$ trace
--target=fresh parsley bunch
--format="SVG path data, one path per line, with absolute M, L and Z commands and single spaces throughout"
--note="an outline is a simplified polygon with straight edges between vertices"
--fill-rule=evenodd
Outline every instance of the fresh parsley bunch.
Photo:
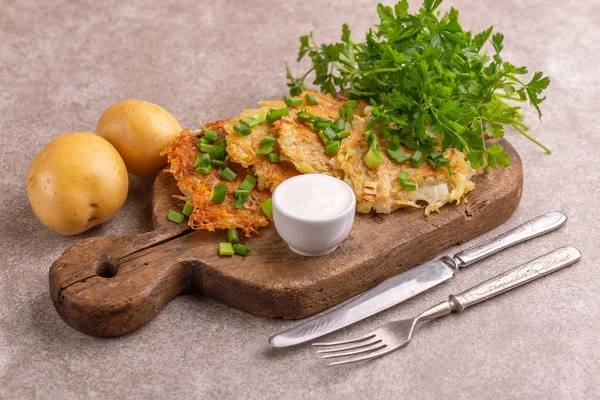
M 437 9 L 443 0 L 425 0 L 416 15 L 409 14 L 407 0 L 401 0 L 393 8 L 378 3 L 377 10 L 381 23 L 367 31 L 365 43 L 357 43 L 351 38 L 348 26 L 343 24 L 341 43 L 317 45 L 312 34 L 300 37 L 299 61 L 308 55 L 312 61 L 312 66 L 301 78 L 295 78 L 287 67 L 288 86 L 292 95 L 297 95 L 305 89 L 304 81 L 313 71 L 316 77 L 313 83 L 326 93 L 344 93 L 354 99 L 368 99 L 372 107 L 369 124 L 371 129 L 396 124 L 403 138 L 402 142 L 426 155 L 434 153 L 438 145 L 444 150 L 450 147 L 464 151 L 473 168 L 507 167 L 510 163 L 500 144 L 485 148 L 485 134 L 495 138 L 503 137 L 505 125 L 510 125 L 549 153 L 550 150 L 530 136 L 517 103 L 527 101 L 537 110 L 540 120 L 542 115 L 539 105 L 546 99 L 540 95 L 551 81 L 540 72 L 536 72 L 527 84 L 520 77 L 528 72 L 525 66 L 517 67 L 501 57 L 504 36 L 500 33 L 492 34 L 493 26 L 476 35 L 462 28 L 457 10 L 453 8 L 441 18 Z M 489 56 L 482 48 L 491 38 L 494 54 Z

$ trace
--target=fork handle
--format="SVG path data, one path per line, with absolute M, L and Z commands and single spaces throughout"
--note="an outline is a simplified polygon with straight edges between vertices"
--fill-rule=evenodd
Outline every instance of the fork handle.
M 505 233 L 460 252 L 456 254 L 452 257 L 456 263 L 457 266 L 461 268 L 466 267 L 482 259 L 509 247 L 552 231 L 562 226 L 567 221 L 567 217 L 564 213 L 553 211 L 537 217 Z
M 510 270 L 493 278 L 455 295 L 450 295 L 449 302 L 453 310 L 461 312 L 465 309 L 473 305 L 489 299 L 514 288 L 532 281 L 542 276 L 549 274 L 574 263 L 581 258 L 581 254 L 575 247 L 564 247 L 553 251 L 531 261 Z

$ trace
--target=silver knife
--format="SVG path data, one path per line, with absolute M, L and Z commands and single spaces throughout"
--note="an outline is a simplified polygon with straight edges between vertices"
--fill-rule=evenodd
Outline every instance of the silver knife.
M 402 302 L 451 278 L 457 269 L 469 266 L 476 262 L 511 246 L 555 230 L 563 225 L 568 218 L 565 214 L 558 212 L 550 212 L 533 219 L 503 234 L 458 253 L 451 257 L 446 256 L 427 262 L 388 279 L 372 289 L 356 297 L 331 311 L 316 317 L 275 335 L 268 340 L 273 347 L 284 347 L 299 344 L 322 336 L 357 322 Z

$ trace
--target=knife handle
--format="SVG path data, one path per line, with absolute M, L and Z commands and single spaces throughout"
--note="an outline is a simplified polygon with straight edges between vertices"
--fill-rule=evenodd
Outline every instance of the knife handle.
M 581 258 L 581 254 L 575 247 L 563 247 L 546 254 L 540 257 L 506 272 L 491 279 L 455 295 L 451 295 L 449 300 L 452 309 L 461 312 L 468 307 L 486 300 L 519 286 L 525 284 L 545 275 L 549 274 L 574 263 Z
M 552 231 L 562 226 L 567 220 L 567 216 L 560 212 L 550 212 L 533 219 L 503 234 L 458 253 L 453 256 L 453 258 L 459 268 L 466 267 L 486 257 L 496 253 L 511 246 L 544 234 Z

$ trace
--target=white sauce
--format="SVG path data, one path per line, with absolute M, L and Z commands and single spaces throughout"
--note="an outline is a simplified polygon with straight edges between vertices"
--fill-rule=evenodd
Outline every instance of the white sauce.
M 317 174 L 306 174 L 286 181 L 277 187 L 275 195 L 282 210 L 298 218 L 313 220 L 319 220 L 332 218 L 341 214 L 349 208 L 353 199 L 350 187 L 340 180 L 329 176 Z

